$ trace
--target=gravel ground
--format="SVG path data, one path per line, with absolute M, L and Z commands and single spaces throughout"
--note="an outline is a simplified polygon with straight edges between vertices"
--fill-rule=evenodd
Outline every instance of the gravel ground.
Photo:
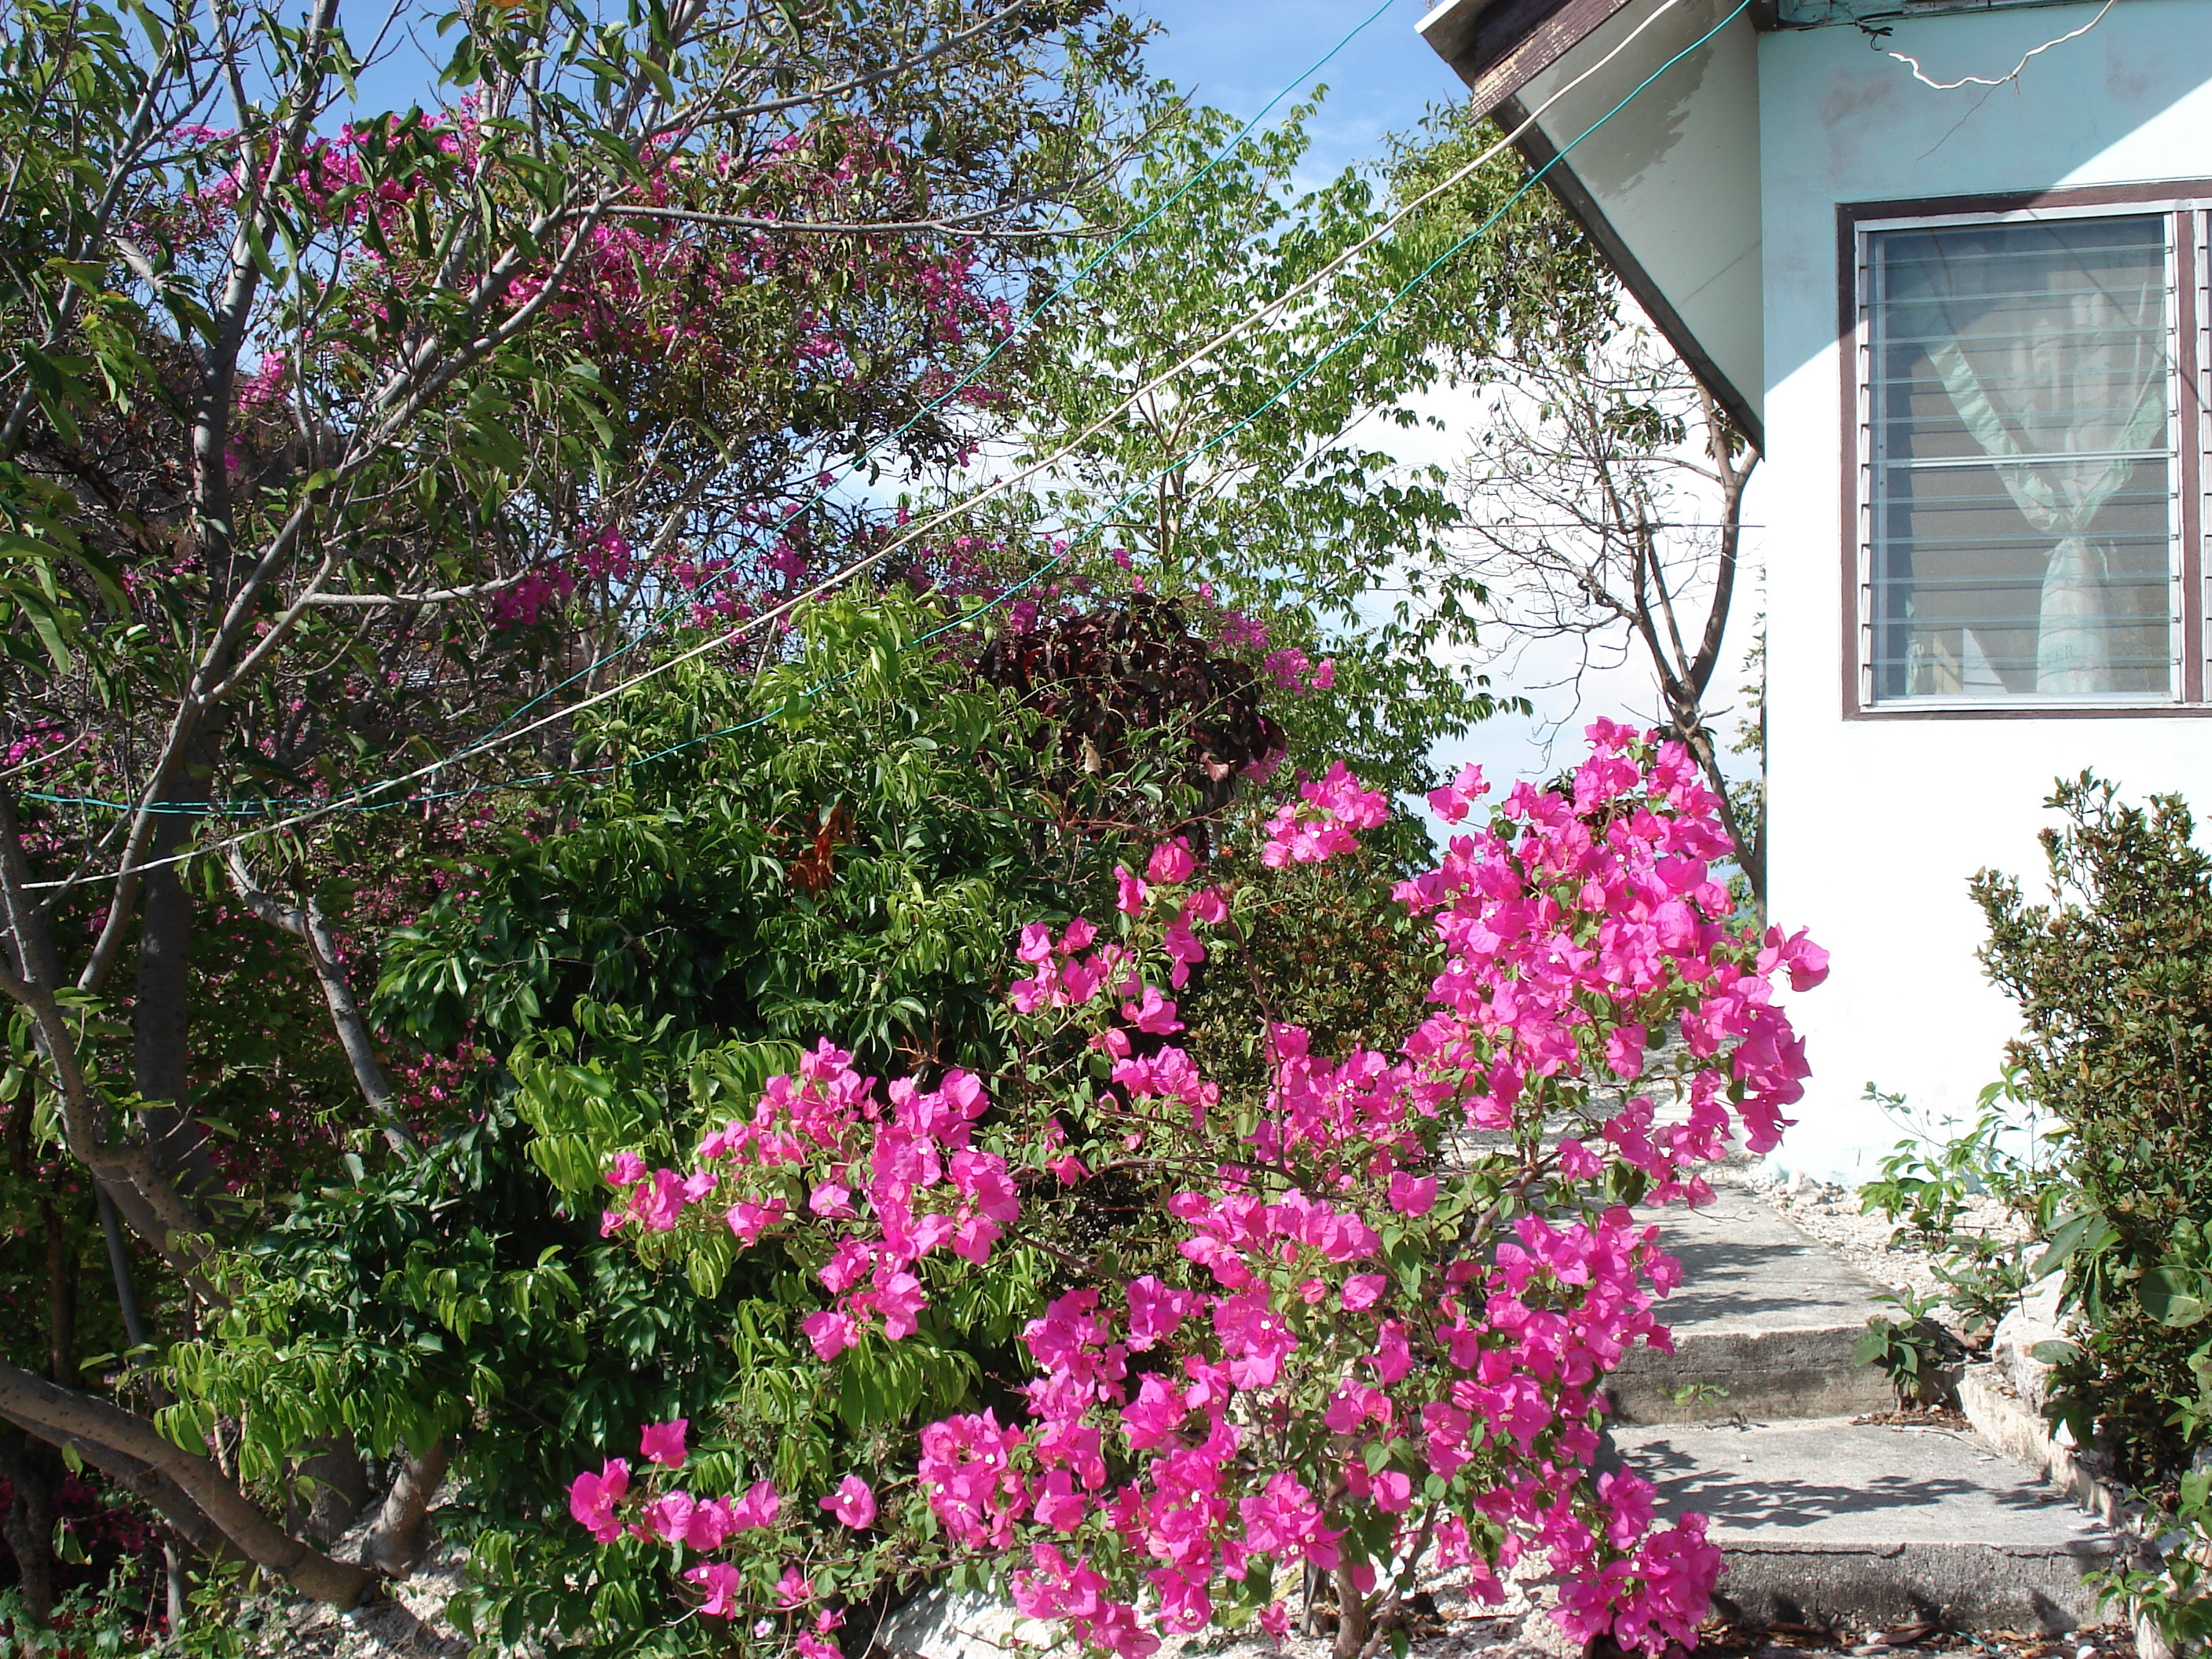
M 244 1659 L 465 1659 L 471 1644 L 442 1617 L 445 1603 L 463 1584 L 461 1553 L 441 1547 L 434 1550 L 409 1578 L 391 1583 L 389 1599 L 343 1615 L 324 1604 L 289 1595 L 256 1598 L 240 1611 Z M 332 1551 L 340 1559 L 356 1560 L 375 1514 L 373 1510 Z

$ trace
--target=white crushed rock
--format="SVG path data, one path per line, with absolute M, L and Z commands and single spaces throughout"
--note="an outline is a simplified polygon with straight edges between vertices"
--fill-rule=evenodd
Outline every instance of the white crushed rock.
M 463 1587 L 464 1551 L 441 1543 L 434 1547 L 407 1578 L 386 1583 L 386 1598 L 364 1608 L 341 1613 L 325 1604 L 292 1595 L 273 1594 L 253 1599 L 239 1611 L 244 1659 L 465 1659 L 472 1646 L 443 1616 L 447 1601 Z M 332 1549 L 334 1558 L 357 1561 L 377 1515 L 374 1504 Z
M 1425 1659 L 1457 1659 L 1479 1654 L 1485 1659 L 1581 1659 L 1582 1645 L 1569 1639 L 1550 1616 L 1557 1595 L 1540 1557 L 1531 1554 L 1504 1581 L 1505 1600 L 1494 1607 L 1468 1597 L 1465 1570 L 1439 1576 L 1425 1586 L 1436 1604 L 1435 1616 L 1423 1618 L 1413 1630 L 1409 1651 Z M 1224 1659 L 1333 1659 L 1333 1636 L 1301 1634 L 1295 1626 L 1279 1646 L 1263 1635 L 1225 1643 L 1219 1638 L 1195 1637 L 1164 1643 L 1159 1659 L 1200 1659 L 1200 1656 L 1222 1656 Z

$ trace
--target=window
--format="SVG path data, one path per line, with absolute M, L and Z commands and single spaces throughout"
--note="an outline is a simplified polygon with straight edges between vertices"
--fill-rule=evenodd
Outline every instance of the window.
M 2190 612 L 2179 511 L 2185 461 L 2178 408 L 2184 307 L 2174 274 L 2196 215 L 2110 209 L 2097 214 L 1944 219 L 1860 227 L 1860 702 L 1929 709 L 2038 705 L 2145 705 L 2202 696 L 2202 672 L 2185 659 Z

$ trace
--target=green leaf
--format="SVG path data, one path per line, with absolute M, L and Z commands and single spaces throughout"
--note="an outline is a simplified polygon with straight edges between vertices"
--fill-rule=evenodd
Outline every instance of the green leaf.
M 2103 1217 L 2093 1211 L 2068 1216 L 2053 1230 L 2045 1250 L 2029 1271 L 2030 1280 L 2040 1280 L 2067 1264 L 2078 1251 L 2087 1249 L 2093 1253 L 2118 1236 Z
M 2137 1298 L 2148 1316 L 2169 1328 L 2187 1328 L 2201 1322 L 2206 1316 L 2208 1299 L 2212 1299 L 2212 1287 L 2208 1287 L 2203 1275 L 2187 1269 L 2158 1267 L 2145 1273 L 2137 1286 Z

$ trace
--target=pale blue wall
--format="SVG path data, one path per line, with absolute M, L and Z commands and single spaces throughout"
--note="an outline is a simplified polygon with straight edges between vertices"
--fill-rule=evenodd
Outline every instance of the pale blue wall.
M 1768 33 L 1759 42 L 1768 456 L 1749 508 L 1768 560 L 1772 915 L 1790 926 L 1808 926 L 1835 954 L 1832 982 L 1794 1003 L 1817 1076 L 1779 1161 L 1831 1178 L 1864 1179 L 1895 1131 L 1858 1097 L 1866 1081 L 1961 1113 L 1995 1071 L 2012 1023 L 2009 1005 L 1982 980 L 1973 958 L 1982 926 L 1964 885 L 1985 864 L 2031 875 L 2041 867 L 2033 838 L 2053 777 L 2092 765 L 2133 793 L 2179 789 L 2212 814 L 2212 719 L 1856 720 L 1843 720 L 1842 545 L 1837 205 L 1840 203 L 2212 176 L 2212 0 L 2121 0 L 2093 31 L 2034 59 L 2014 88 L 1932 90 L 1850 27 Z M 2024 51 L 2095 15 L 2087 5 L 2010 9 L 1903 21 L 1882 46 L 1917 54 L 1934 79 L 2005 73 Z

